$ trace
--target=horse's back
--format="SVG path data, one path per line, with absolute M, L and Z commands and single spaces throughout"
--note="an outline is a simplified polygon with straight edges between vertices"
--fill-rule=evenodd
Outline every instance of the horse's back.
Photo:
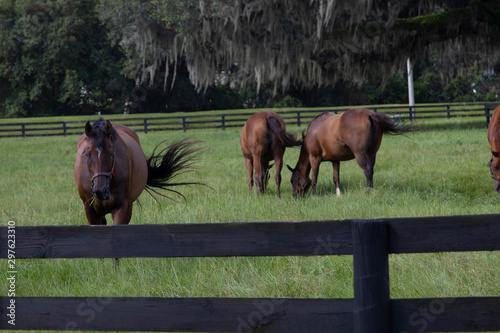
M 253 153 L 260 152 L 258 153 L 265 152 L 272 142 L 272 131 L 270 131 L 268 124 L 268 118 L 273 117 L 279 121 L 281 126 L 284 126 L 281 117 L 276 113 L 269 111 L 262 111 L 251 116 L 247 121 L 243 127 L 240 139 L 241 148 L 244 156 L 251 157 Z
M 490 120 L 488 128 L 488 139 L 491 146 L 492 153 L 493 152 L 500 153 L 500 106 L 495 109 L 493 114 Z
M 307 130 L 306 141 L 308 151 L 314 155 L 322 155 L 322 160 L 333 160 L 340 161 L 353 159 L 356 153 L 369 150 L 378 147 L 379 143 L 376 126 L 373 126 L 373 120 L 369 117 L 374 113 L 367 109 L 358 108 L 348 110 L 339 115 L 328 112 L 316 117 L 311 123 Z
M 118 124 L 113 124 L 113 127 L 121 140 L 123 156 L 121 158 L 123 162 L 127 161 L 129 170 L 129 200 L 134 201 L 137 199 L 144 189 L 146 185 L 148 176 L 148 169 L 145 155 L 141 147 L 139 138 L 136 132 L 132 129 L 124 125 Z
M 320 115 L 314 118 L 308 126 L 306 135 L 305 139 L 306 145 L 319 144 L 318 141 L 329 140 L 329 135 L 335 134 L 338 123 L 338 115 L 330 112 L 325 112 Z
M 273 112 L 269 111 L 261 111 L 250 116 L 244 126 L 242 131 L 242 135 L 250 136 L 253 135 L 260 135 L 266 132 L 268 128 L 268 118 L 273 117 L 279 121 L 282 126 L 283 122 L 279 115 Z
M 371 125 L 370 116 L 376 113 L 370 110 L 362 108 L 354 108 L 356 109 L 351 109 L 344 112 L 339 119 L 341 128 L 345 128 L 350 130 L 354 130 L 358 131 L 363 130 L 367 130 Z
M 138 136 L 136 132 L 132 129 L 131 128 L 124 125 L 118 124 L 113 124 L 113 127 L 123 139 L 125 139 L 129 141 L 131 140 L 140 146 L 140 141 Z

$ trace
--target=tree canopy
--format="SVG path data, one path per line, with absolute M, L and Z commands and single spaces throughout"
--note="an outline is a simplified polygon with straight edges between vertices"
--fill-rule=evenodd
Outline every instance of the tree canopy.
M 403 103 L 406 99 L 405 79 L 396 72 L 404 72 L 407 58 L 414 64 L 416 102 L 462 102 L 499 100 L 500 90 L 500 2 L 493 0 L 480 1 L 464 0 L 375 1 L 371 0 L 338 1 L 330 0 L 126 0 L 0 0 L 0 117 L 9 117 L 80 114 L 103 112 L 159 112 L 278 106 L 325 106 L 382 103 Z
M 25 116 L 71 114 L 95 112 L 102 108 L 110 109 L 123 105 L 125 93 L 120 63 L 122 55 L 118 47 L 112 47 L 107 40 L 107 32 L 101 24 L 95 12 L 95 1 L 45 1 L 30 0 L 26 1 L 0 1 L 0 24 L 2 31 L 0 39 L 0 109 L 4 116 Z
M 127 69 L 141 82 L 152 81 L 156 72 L 166 63 L 175 64 L 181 55 L 185 57 L 192 81 L 199 91 L 214 83 L 220 73 L 230 74 L 231 83 L 242 85 L 250 79 L 255 79 L 259 88 L 263 83 L 272 82 L 275 93 L 278 89 L 285 90 L 292 86 L 312 87 L 344 80 L 360 82 L 368 77 L 387 76 L 392 72 L 404 69 L 407 58 L 421 59 L 429 52 L 437 52 L 440 56 L 438 60 L 442 68 L 448 68 L 442 74 L 451 76 L 460 71 L 461 66 L 472 65 L 491 68 L 500 54 L 500 3 L 496 0 L 477 1 L 465 0 L 374 1 L 370 0 L 339 1 L 331 0 L 251 0 L 210 0 L 126 1 L 102 0 L 101 17 L 114 33 L 114 38 L 124 49 L 133 66 Z M 163 66 L 167 73 L 170 66 Z

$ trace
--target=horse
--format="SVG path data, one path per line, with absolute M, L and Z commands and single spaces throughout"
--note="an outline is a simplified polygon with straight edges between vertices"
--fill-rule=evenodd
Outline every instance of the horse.
M 494 181 L 494 187 L 497 192 L 500 192 L 500 106 L 495 109 L 488 126 L 488 140 L 490 144 L 492 156 L 490 161 L 488 165 L 490 169 L 491 176 Z
M 249 193 L 252 193 L 253 183 L 253 169 L 255 169 L 255 180 L 258 189 L 258 193 L 265 193 L 269 176 L 269 170 L 273 165 L 269 163 L 274 160 L 276 168 L 275 180 L 277 188 L 277 197 L 280 197 L 281 172 L 283 164 L 283 158 L 286 147 L 301 146 L 301 141 L 296 140 L 295 136 L 286 133 L 286 127 L 282 118 L 276 113 L 269 111 L 262 111 L 251 116 L 247 121 L 243 127 L 240 138 L 241 149 L 245 159 L 245 163 L 248 173 L 248 181 Z
M 364 172 L 367 182 L 367 187 L 373 188 L 373 178 L 376 155 L 381 143 L 383 134 L 388 133 L 392 134 L 406 132 L 409 128 L 397 125 L 385 115 L 362 108 L 350 109 L 339 115 L 330 112 L 326 112 L 318 116 L 311 121 L 303 138 L 299 159 L 294 169 L 287 165 L 292 174 L 291 180 L 293 191 L 293 197 L 297 198 L 297 194 L 305 195 L 310 187 L 312 187 L 312 195 L 315 195 L 320 163 L 324 161 L 332 162 L 334 171 L 333 178 L 336 189 L 336 195 L 340 196 L 339 176 L 340 168 L 340 162 L 355 159 Z M 309 176 L 311 169 L 312 173 L 311 179 Z
M 177 185 L 197 184 L 185 182 L 171 183 L 172 179 L 181 172 L 191 168 L 198 148 L 193 148 L 196 142 L 181 140 L 157 152 L 159 145 L 154 149 L 152 154 L 147 160 L 141 147 L 139 138 L 135 131 L 126 126 L 99 119 L 92 124 L 88 121 L 85 126 L 85 133 L 79 138 L 74 168 L 74 175 L 79 195 L 83 203 L 87 220 L 90 225 L 106 225 L 105 215 L 111 213 L 113 225 L 128 224 L 131 218 L 133 204 L 145 189 L 156 199 L 153 194 L 165 195 L 157 191 L 166 190 L 182 195 L 169 187 Z

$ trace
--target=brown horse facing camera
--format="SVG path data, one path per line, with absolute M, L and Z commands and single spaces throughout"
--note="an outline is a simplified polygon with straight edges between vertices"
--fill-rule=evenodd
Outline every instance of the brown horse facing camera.
M 106 225 L 105 215 L 111 212 L 113 224 L 128 224 L 131 218 L 133 203 L 145 189 L 151 194 L 155 193 L 164 196 L 157 190 L 166 190 L 183 195 L 167 187 L 177 185 L 196 184 L 194 183 L 170 183 L 171 179 L 177 175 L 179 171 L 184 171 L 192 166 L 193 153 L 199 150 L 192 148 L 193 142 L 182 140 L 156 153 L 157 146 L 147 161 L 139 142 L 139 139 L 135 131 L 123 125 L 116 124 L 100 119 L 92 125 L 88 122 L 85 126 L 85 134 L 81 136 L 78 142 L 74 173 L 79 195 L 83 203 L 88 222 L 92 225 Z
M 298 162 L 294 169 L 288 166 L 292 174 L 291 180 L 294 198 L 298 194 L 305 195 L 310 187 L 312 187 L 312 194 L 315 195 L 320 163 L 324 161 L 331 161 L 334 169 L 333 179 L 336 189 L 336 195 L 340 196 L 339 177 L 340 162 L 355 159 L 364 172 L 367 180 L 367 186 L 373 188 L 373 177 L 376 154 L 380 146 L 384 133 L 396 133 L 405 132 L 407 128 L 398 126 L 385 115 L 361 108 L 347 110 L 339 115 L 330 112 L 326 112 L 314 118 L 308 127 L 306 135 L 303 134 L 303 142 Z M 309 176 L 311 169 L 312 173 L 311 179 Z
M 488 165 L 490 169 L 491 176 L 494 181 L 494 187 L 497 192 L 500 192 L 500 106 L 495 109 L 495 110 L 491 118 L 488 128 L 488 140 L 490 144 L 491 148 L 492 157 Z
M 280 197 L 281 172 L 283 164 L 283 157 L 286 147 L 300 146 L 301 141 L 297 141 L 293 135 L 286 133 L 286 129 L 284 121 L 278 114 L 268 111 L 263 111 L 253 115 L 248 119 L 241 132 L 240 141 L 241 149 L 244 156 L 248 174 L 248 179 L 249 193 L 251 193 L 253 186 L 253 169 L 255 169 L 255 179 L 258 189 L 258 193 L 265 193 L 269 176 L 269 170 L 272 166 L 271 161 L 275 160 L 276 171 L 275 180 L 277 188 L 277 196 Z

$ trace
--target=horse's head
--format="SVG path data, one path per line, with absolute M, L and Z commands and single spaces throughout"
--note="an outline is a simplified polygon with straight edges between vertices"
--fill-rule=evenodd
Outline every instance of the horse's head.
M 491 176 L 494 180 L 494 184 L 496 192 L 500 192 L 500 157 L 498 153 L 496 152 L 492 152 L 492 157 L 488 165 L 490 169 Z
M 288 168 L 292 173 L 291 181 L 292 187 L 292 194 L 293 198 L 297 198 L 297 194 L 303 196 L 308 193 L 307 192 L 311 185 L 311 181 L 308 177 L 301 175 L 299 171 L 296 169 L 291 168 L 288 164 L 287 166 Z
M 83 153 L 87 162 L 89 174 L 91 181 L 92 195 L 97 199 L 103 201 L 109 199 L 111 195 L 110 188 L 110 183 L 111 179 L 114 175 L 115 162 L 114 147 L 114 132 L 111 122 L 100 119 L 92 125 L 88 122 L 85 127 L 85 134 L 87 138 L 87 144 Z

